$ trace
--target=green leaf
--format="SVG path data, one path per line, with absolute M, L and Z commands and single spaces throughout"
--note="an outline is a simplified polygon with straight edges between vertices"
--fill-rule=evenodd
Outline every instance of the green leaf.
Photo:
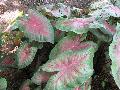
M 91 78 L 89 79 L 82 85 L 74 88 L 73 90 L 91 90 L 91 86 L 89 85 L 91 85 L 91 81 L 92 79 Z
M 116 2 L 114 4 L 120 8 L 120 0 L 113 0 Z
M 62 31 L 57 29 L 55 32 L 55 42 L 59 42 L 58 41 L 65 36 L 65 32 Z
M 120 23 L 118 22 L 117 21 L 116 30 L 116 31 L 120 31 Z
M 31 44 L 31 46 L 35 47 L 39 49 L 42 49 L 43 47 L 43 43 L 35 41 L 32 41 Z
M 90 31 L 91 33 L 97 37 L 99 41 L 109 42 L 112 41 L 112 36 L 109 35 L 102 32 L 98 29 L 96 30 L 94 29 Z M 103 29 L 102 28 L 102 30 L 103 30 Z
M 113 38 L 113 40 L 109 47 L 109 55 L 112 61 L 112 66 L 111 67 L 113 76 L 115 81 L 119 88 L 120 90 L 120 31 L 116 32 Z
M 7 86 L 7 80 L 4 78 L 0 77 L 0 90 L 6 90 Z
M 42 86 L 38 86 L 38 87 L 33 90 L 44 90 L 40 87 Z

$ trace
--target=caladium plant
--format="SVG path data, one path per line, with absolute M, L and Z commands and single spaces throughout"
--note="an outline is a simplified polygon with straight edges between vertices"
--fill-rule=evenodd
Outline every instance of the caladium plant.
M 118 87 L 120 88 L 120 67 L 119 63 L 120 63 L 119 59 L 120 53 L 119 47 L 120 37 L 120 26 L 119 22 L 120 14 L 120 4 L 119 0 L 114 0 L 116 1 L 112 0 L 99 0 L 96 2 L 92 3 L 89 9 L 87 14 L 82 14 L 83 9 L 76 10 L 76 12 L 82 15 L 76 16 L 73 12 L 76 7 L 72 7 L 66 4 L 61 3 L 41 5 L 35 8 L 28 6 L 26 10 L 21 10 L 17 9 L 17 11 L 9 13 L 10 15 L 13 14 L 13 17 L 6 17 L 8 12 L 8 11 L 0 16 L 0 38 L 1 36 L 0 43 L 0 72 L 4 71 L 9 68 L 20 70 L 18 69 L 22 70 L 32 65 L 31 63 L 34 62 L 35 57 L 39 50 L 43 48 L 45 42 L 50 43 L 56 46 L 50 51 L 48 61 L 41 64 L 39 63 L 41 59 L 37 62 L 35 66 L 38 67 L 34 74 L 30 74 L 29 80 L 24 80 L 24 82 L 20 88 L 20 90 L 78 90 L 90 90 L 90 86 L 92 82 L 92 77 L 97 76 L 93 67 L 93 59 L 97 60 L 94 58 L 96 50 L 97 52 L 99 47 L 103 42 L 110 44 L 109 49 L 105 51 L 106 52 L 106 59 L 112 59 L 112 67 L 111 65 L 112 70 L 111 74 L 112 74 Z M 0 77 L 0 89 L 6 89 L 7 85 L 6 79 Z M 2 4 L 5 2 L 2 0 Z M 34 2 L 36 1 L 38 0 L 34 0 Z M 33 75 L 32 77 L 31 79 L 31 75 Z
M 65 37 L 58 42 L 58 44 L 56 44 L 56 46 L 52 49 L 50 54 L 49 57 L 51 59 L 55 57 L 59 54 L 65 51 L 70 50 L 74 51 L 79 50 L 81 50 L 89 47 L 92 46 L 94 47 L 94 43 L 89 41 L 90 42 L 82 42 L 86 37 L 86 35 L 76 35 L 78 36 L 74 35 L 72 36 L 70 35 L 69 35 Z
M 45 88 L 45 90 L 50 90 L 48 89 L 55 90 L 60 90 L 67 89 L 67 88 L 71 90 L 76 86 L 82 85 L 86 80 L 90 78 L 93 73 L 92 65 L 91 61 L 93 58 L 95 50 L 96 52 L 97 44 L 96 46 L 93 42 L 94 46 L 92 46 L 92 45 L 87 48 L 82 49 L 84 50 L 80 50 L 81 48 L 80 46 L 77 50 L 73 51 L 70 51 L 73 49 L 69 50 L 69 49 L 64 52 L 60 54 L 54 59 L 49 60 L 46 64 L 42 66 L 42 69 L 43 71 L 52 72 L 58 71 L 58 73 L 50 78 L 50 79 L 47 84 Z M 76 48 L 76 45 L 75 46 Z

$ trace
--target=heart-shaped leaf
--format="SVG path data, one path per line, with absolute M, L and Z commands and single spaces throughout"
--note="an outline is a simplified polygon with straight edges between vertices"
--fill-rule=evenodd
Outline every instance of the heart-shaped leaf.
M 37 48 L 35 47 L 30 46 L 28 43 L 22 43 L 21 45 L 17 50 L 16 54 L 16 58 L 18 65 L 19 68 L 23 68 L 29 65 L 29 63 L 30 65 L 33 60 L 37 51 Z
M 38 12 L 30 9 L 29 11 L 28 9 L 28 14 L 24 17 L 19 20 L 20 26 L 19 25 L 20 30 L 24 31 L 26 37 L 28 37 L 31 41 L 33 40 L 41 42 L 49 42 L 54 43 L 54 32 L 51 24 L 49 20 L 44 16 Z
M 42 67 L 42 69 L 43 71 L 52 72 L 58 71 L 58 73 L 50 78 L 46 86 L 45 90 L 66 90 L 68 89 L 64 89 L 62 88 L 68 87 L 73 88 L 77 86 L 82 85 L 85 81 L 89 79 L 93 73 L 93 67 L 92 63 L 91 63 L 94 56 L 95 48 L 93 47 L 88 48 L 83 50 L 73 51 L 75 52 L 71 51 L 67 51 L 63 53 L 62 53 L 55 58 L 56 59 L 50 60 L 45 64 Z
M 49 54 L 49 59 L 55 58 L 56 56 L 65 51 L 70 50 L 74 51 L 79 50 L 80 50 L 93 46 L 93 47 L 97 45 L 95 44 L 91 41 L 86 42 L 82 42 L 86 37 L 86 35 L 81 35 L 73 36 L 69 35 L 60 40 L 58 44 L 56 44 L 56 45 L 51 51 L 50 56 Z

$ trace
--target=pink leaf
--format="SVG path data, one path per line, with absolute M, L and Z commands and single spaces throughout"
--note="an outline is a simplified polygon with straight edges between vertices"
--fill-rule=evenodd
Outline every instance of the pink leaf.
M 22 43 L 18 49 L 17 50 L 16 55 L 16 59 L 18 63 L 18 67 L 21 68 L 23 68 L 30 64 L 31 64 L 31 63 L 33 60 L 37 51 L 37 48 L 35 47 L 33 47 L 27 43 Z
M 90 22 L 91 22 L 89 18 L 85 19 L 81 18 L 74 18 L 76 19 L 71 19 L 67 21 L 65 21 L 62 23 L 66 26 L 72 26 L 76 28 L 80 28 L 81 27 L 82 28 L 88 26 Z
M 61 30 L 64 31 L 69 32 L 70 31 L 74 32 L 78 34 L 82 34 L 88 32 L 88 30 L 90 23 L 91 23 L 95 20 L 94 19 L 93 17 L 88 17 L 90 18 L 77 18 L 69 19 L 65 19 L 63 18 L 58 20 L 55 25 L 56 28 Z
M 116 31 L 117 30 L 106 21 L 104 21 L 104 25 L 105 27 L 110 33 L 114 34 Z
M 54 31 L 50 22 L 47 18 L 38 12 L 36 11 L 34 11 L 30 9 L 29 11 L 28 9 L 28 16 L 23 16 L 25 17 L 21 18 L 20 23 L 20 27 L 23 27 L 19 29 L 23 31 L 24 29 L 25 36 L 29 38 L 31 41 L 33 40 L 41 42 L 45 41 L 43 42 L 52 42 L 53 44 L 54 40 L 53 42 L 54 38 Z
M 61 52 L 63 52 L 67 50 L 73 50 L 77 49 L 78 45 L 79 47 L 80 41 L 80 37 L 76 36 L 78 37 L 73 38 L 75 39 L 66 40 L 61 44 L 60 49 L 61 47 Z
M 22 65 L 29 56 L 31 52 L 30 51 L 30 47 L 28 46 L 26 46 L 21 52 L 19 56 L 20 56 L 19 59 L 20 57 L 20 62 Z
M 90 62 L 89 58 L 90 60 L 92 56 L 92 53 L 91 56 L 89 50 L 88 52 L 86 51 L 77 51 L 73 53 L 72 51 L 67 51 L 69 52 L 64 52 L 64 53 L 59 55 L 56 59 L 52 60 L 51 60 L 47 63 L 44 65 L 43 64 L 43 69 L 42 67 L 43 71 L 51 72 L 58 71 L 60 71 L 54 76 L 56 77 L 52 76 L 54 77 L 54 81 L 52 82 L 54 85 L 56 87 L 62 84 L 66 86 L 74 87 L 74 85 L 79 85 L 80 83 L 80 85 L 84 83 L 85 80 L 89 78 L 89 75 L 90 77 L 93 71 L 91 67 L 90 69 L 90 66 L 87 64 L 86 63 Z M 81 78 L 85 77 L 87 78 L 80 80 Z M 76 78 L 78 81 L 80 82 L 76 82 Z
M 83 35 L 76 35 L 78 36 L 74 36 L 70 37 L 72 36 L 67 36 L 65 37 L 61 40 L 60 40 L 58 44 L 54 47 L 49 56 L 50 59 L 54 58 L 61 53 L 69 50 L 75 51 L 82 50 L 88 48 L 92 46 L 95 48 L 96 48 L 96 45 L 92 42 L 90 41 L 86 42 L 82 42 L 82 40 L 83 40 L 87 37 Z
M 25 27 L 26 25 L 26 30 L 29 32 L 42 35 L 47 36 L 49 35 L 49 33 L 46 27 L 44 22 L 38 17 L 40 16 L 35 15 L 32 13 L 30 13 L 29 18 L 28 20 L 24 22 Z
M 2 66 L 11 66 L 15 64 L 15 60 L 9 56 L 6 56 L 2 62 L 0 64 Z

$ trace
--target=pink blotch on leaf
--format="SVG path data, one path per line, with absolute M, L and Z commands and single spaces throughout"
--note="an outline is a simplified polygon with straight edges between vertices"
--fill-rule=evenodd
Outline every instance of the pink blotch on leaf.
M 73 90 L 83 90 L 79 87 L 77 87 Z
M 20 62 L 21 64 L 25 62 L 25 59 L 26 61 L 30 54 L 30 48 L 31 47 L 27 46 L 20 52 L 20 56 L 19 59 L 20 57 Z
M 62 35 L 62 31 L 60 30 L 56 30 L 55 33 L 56 36 L 59 37 Z
M 60 47 L 61 51 L 63 52 L 67 50 L 74 50 L 75 49 L 79 46 L 80 42 L 80 37 L 76 37 L 73 39 L 65 40 Z
M 6 57 L 0 64 L 3 65 L 11 65 L 15 63 L 15 61 L 9 57 Z
M 86 19 L 81 18 L 77 18 L 75 19 L 71 19 L 63 22 L 64 25 L 67 26 L 72 26 L 76 28 L 77 28 L 77 29 L 86 27 L 90 24 L 91 20 L 90 18 L 84 18 Z
M 52 75 L 56 74 L 56 72 L 47 72 L 43 71 L 37 75 L 36 78 L 37 81 L 41 81 L 39 82 L 42 83 L 47 82 Z
M 28 83 L 25 83 L 21 89 L 19 90 L 31 90 Z
M 36 15 L 31 14 L 30 13 L 29 18 L 28 20 L 24 20 L 23 23 L 26 28 L 27 31 L 34 34 L 39 34 L 47 37 L 49 35 L 48 26 L 45 25 L 47 24 L 43 21 L 43 17 L 41 20 L 41 17 Z
M 112 5 L 110 5 L 108 9 L 110 12 L 113 12 L 117 14 L 120 14 L 120 8 L 116 6 Z
M 73 50 L 73 51 L 81 49 L 83 49 L 88 46 L 89 46 L 89 44 L 83 43 L 81 43 L 81 39 L 79 38 L 82 36 L 77 36 L 73 39 L 67 40 L 64 41 L 60 47 L 61 51 L 63 52 L 69 50 Z
M 67 82 L 66 80 L 68 79 L 70 80 L 74 80 L 75 76 L 74 77 L 75 73 L 78 74 L 76 73 L 82 74 L 81 70 L 80 72 L 80 66 L 81 68 L 86 66 L 84 65 L 86 64 L 81 63 L 86 59 L 87 59 L 87 55 L 80 56 L 78 55 L 73 55 L 66 57 L 66 60 L 62 60 L 61 62 L 61 60 L 55 65 L 53 65 L 49 68 L 57 68 L 61 71 L 57 73 L 59 74 L 56 74 L 60 77 L 57 78 L 57 81 L 56 79 L 54 83 L 56 83 L 56 85 L 59 80 L 63 82 L 64 82 L 65 86 Z
M 114 46 L 115 53 L 114 53 L 117 60 L 117 62 L 120 68 L 120 42 L 118 42 L 117 45 Z
M 107 30 L 113 34 L 116 32 L 116 29 L 112 26 L 106 21 L 104 21 L 104 25 Z

